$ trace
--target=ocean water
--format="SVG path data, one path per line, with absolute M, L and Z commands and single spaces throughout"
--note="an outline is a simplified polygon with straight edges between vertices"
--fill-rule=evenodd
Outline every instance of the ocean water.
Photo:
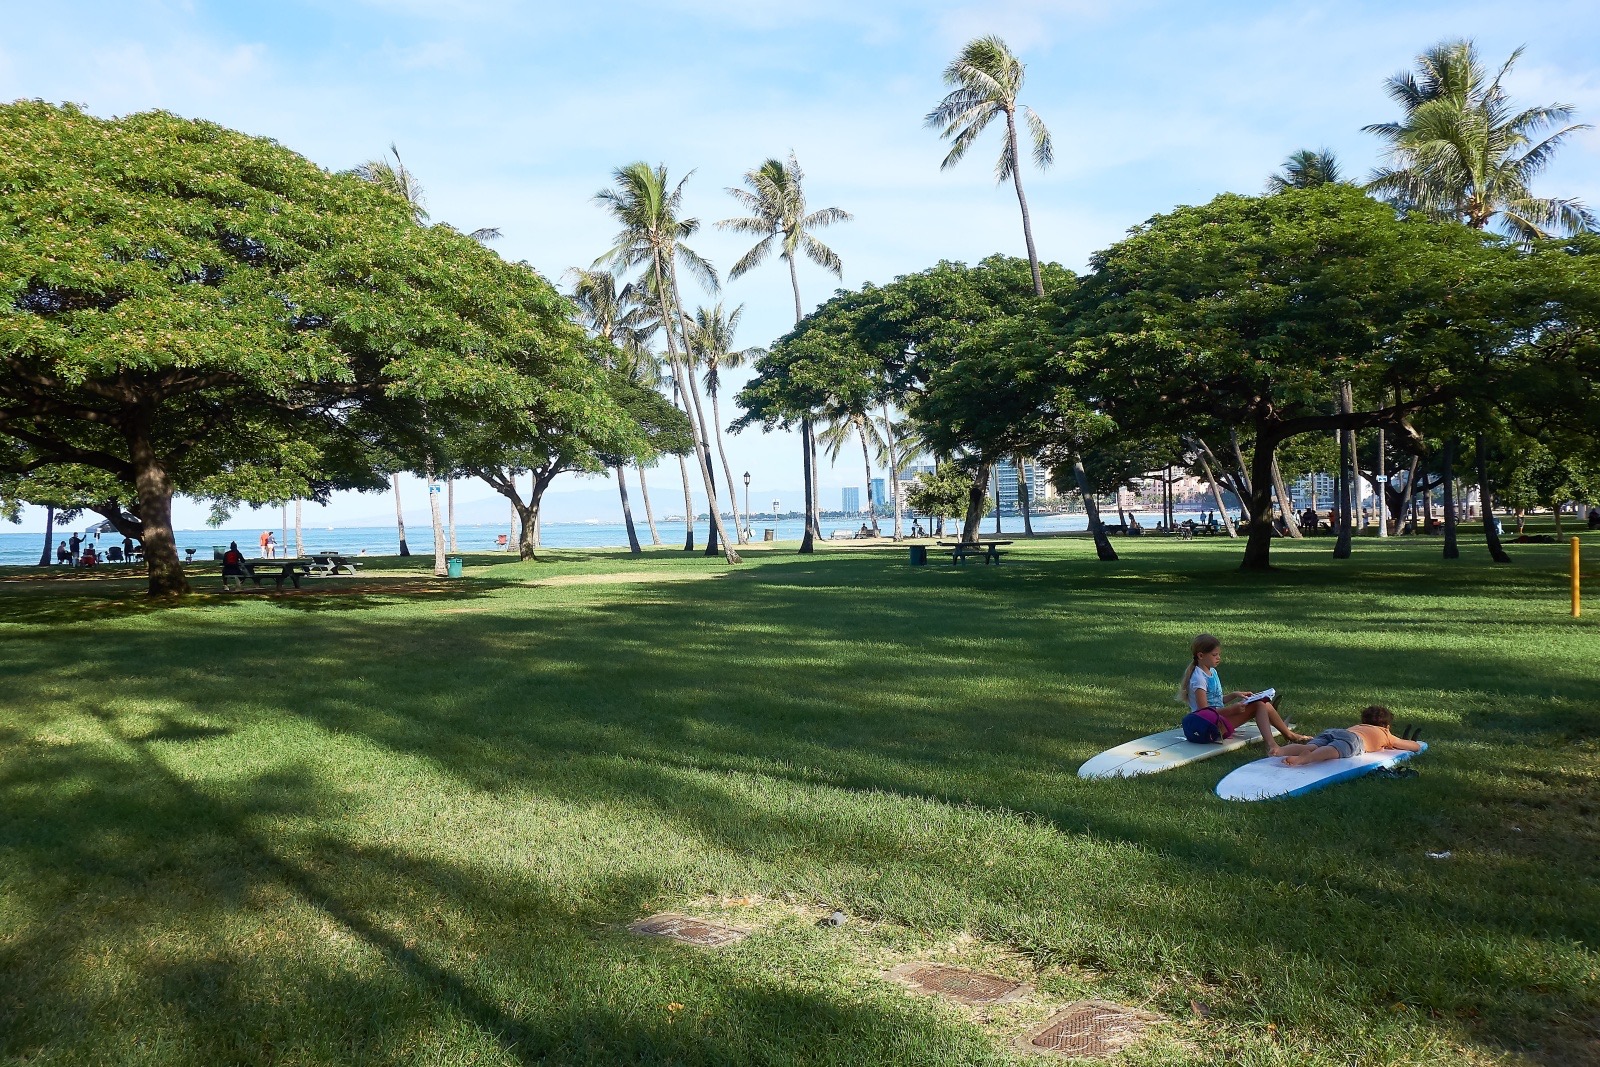
M 396 527 L 316 527 L 302 526 L 303 552 L 336 551 L 343 554 L 392 555 L 399 553 Z M 625 524 L 618 522 L 545 523 L 541 528 L 541 545 L 552 548 L 626 548 L 627 538 Z M 211 560 L 213 546 L 225 547 L 236 540 L 246 557 L 258 556 L 261 528 L 230 528 L 174 531 L 180 551 L 194 547 L 196 559 Z M 37 564 L 43 543 L 42 525 L 37 531 L 19 532 L 17 526 L 0 533 L 0 565 L 11 566 Z M 495 538 L 511 533 L 507 524 L 457 525 L 457 551 L 477 553 L 501 550 Z M 1034 516 L 1035 532 L 1075 531 L 1087 528 L 1083 514 Z M 757 541 L 768 527 L 774 529 L 776 540 L 798 540 L 802 532 L 801 519 L 757 520 L 753 524 Z M 414 555 L 431 555 L 433 550 L 431 526 L 407 525 L 407 544 Z M 682 546 L 685 526 L 682 520 L 656 522 L 664 546 Z M 825 537 L 835 531 L 854 532 L 860 526 L 859 520 L 824 517 L 822 526 Z M 274 529 L 281 556 L 294 554 L 294 529 Z M 1021 517 L 1006 516 L 1001 519 L 1002 537 L 1021 533 Z M 55 527 L 53 542 L 57 544 L 90 525 L 81 522 L 72 528 Z M 695 525 L 695 545 L 704 547 L 707 524 L 703 518 Z M 650 546 L 648 526 L 641 519 L 635 523 L 642 545 Z M 101 551 L 122 539 L 108 532 L 98 542 Z M 995 537 L 993 516 L 982 523 L 982 536 Z M 1141 521 L 1154 526 L 1155 514 L 1141 511 Z M 880 530 L 892 532 L 892 520 L 880 519 Z M 910 532 L 911 520 L 904 520 L 904 531 Z M 1179 511 L 1180 521 L 1192 513 Z

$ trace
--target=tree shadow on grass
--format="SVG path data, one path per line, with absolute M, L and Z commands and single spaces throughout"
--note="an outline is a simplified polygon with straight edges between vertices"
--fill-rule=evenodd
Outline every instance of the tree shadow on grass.
M 620 931 L 659 888 L 623 873 L 581 898 L 552 895 L 535 877 L 493 876 L 398 846 L 355 845 L 346 837 L 282 828 L 330 822 L 332 799 L 313 777 L 280 771 L 241 782 L 227 795 L 194 787 L 166 767 L 145 738 L 126 738 L 120 751 L 72 749 L 3 766 L 0 784 L 0 844 L 15 921 L 0 944 L 0 1056 L 140 1059 L 140 1041 L 164 1063 L 409 1062 L 431 1049 L 448 1058 L 480 1056 L 514 1063 L 923 1063 L 931 1046 L 960 1052 L 962 1063 L 993 1059 L 983 1037 L 899 1000 L 888 988 L 876 997 L 841 996 L 829 983 L 765 975 L 735 948 L 721 955 L 636 939 Z M 687 1001 L 694 1009 L 679 1016 L 667 1001 Z M 119 733 L 115 717 L 101 717 L 109 733 Z

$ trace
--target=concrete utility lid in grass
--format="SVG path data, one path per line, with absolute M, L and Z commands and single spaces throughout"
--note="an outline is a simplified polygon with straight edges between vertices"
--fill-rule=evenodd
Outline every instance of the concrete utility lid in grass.
M 1026 1052 L 1076 1058 L 1108 1058 L 1136 1039 L 1146 1026 L 1159 1020 L 1160 1016 L 1105 1001 L 1090 1000 L 1075 1002 L 1052 1016 L 1039 1026 L 1016 1039 L 1016 1046 Z
M 714 922 L 673 913 L 660 913 L 632 923 L 628 928 L 631 932 L 646 936 L 661 937 L 699 946 L 718 946 L 738 941 L 747 936 L 749 931 Z
M 899 965 L 886 972 L 887 977 L 906 985 L 916 992 L 941 995 L 969 1005 L 987 1005 L 1013 1001 L 1025 995 L 1029 990 L 1028 986 L 1003 977 L 951 966 L 924 962 L 912 962 Z

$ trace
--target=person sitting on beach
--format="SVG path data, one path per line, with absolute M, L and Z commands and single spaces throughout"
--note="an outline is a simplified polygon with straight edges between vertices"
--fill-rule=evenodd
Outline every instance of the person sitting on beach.
M 79 563 L 81 567 L 94 567 L 99 561 L 99 557 L 97 552 L 92 544 L 84 547 Z
M 873 536 L 873 532 L 868 524 L 863 523 L 858 531 L 856 535 L 858 539 L 865 538 L 869 538 Z
M 1191 645 L 1192 661 L 1184 673 L 1181 685 L 1182 695 L 1190 710 L 1181 723 L 1186 740 L 1197 743 L 1216 743 L 1232 736 L 1239 726 L 1252 718 L 1256 721 L 1268 755 L 1278 755 L 1279 749 L 1274 737 L 1274 730 L 1292 742 L 1307 742 L 1310 736 L 1291 731 L 1269 699 L 1252 700 L 1253 693 L 1240 691 L 1224 694 L 1217 673 L 1221 655 L 1219 638 L 1203 632 L 1195 637 Z
M 1422 750 L 1420 742 L 1396 736 L 1391 731 L 1393 717 L 1389 708 L 1373 704 L 1360 712 L 1360 723 L 1344 729 L 1337 728 L 1324 731 L 1306 743 L 1281 746 L 1278 751 L 1287 766 L 1299 766 L 1389 749 L 1413 752 Z
M 1314 533 L 1317 531 L 1320 521 L 1318 514 L 1314 509 L 1307 507 L 1302 513 L 1300 517 L 1300 523 L 1304 531 L 1308 533 Z
M 68 546 L 66 541 L 62 541 L 58 546 L 56 553 L 57 563 L 71 564 L 72 560 L 72 553 Z

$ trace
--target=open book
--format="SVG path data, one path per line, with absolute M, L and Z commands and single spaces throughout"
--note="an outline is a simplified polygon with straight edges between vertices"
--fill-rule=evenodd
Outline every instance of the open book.
M 1237 706 L 1260 700 L 1271 700 L 1275 698 L 1276 694 L 1275 688 L 1269 688 L 1251 694 L 1247 697 L 1235 702 L 1228 706 Z

